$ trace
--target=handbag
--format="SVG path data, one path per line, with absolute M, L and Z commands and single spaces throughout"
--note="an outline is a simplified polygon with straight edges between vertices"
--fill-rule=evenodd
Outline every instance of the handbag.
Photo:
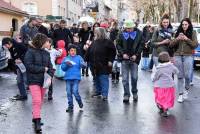
M 59 64 L 57 64 L 56 67 L 55 77 L 59 78 L 63 78 L 65 74 L 65 72 L 61 69 L 61 65 Z

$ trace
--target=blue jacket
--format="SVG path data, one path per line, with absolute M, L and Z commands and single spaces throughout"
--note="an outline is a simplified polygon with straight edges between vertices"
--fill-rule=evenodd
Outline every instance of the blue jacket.
M 77 55 L 73 57 L 69 56 L 65 57 L 63 61 L 62 60 L 61 68 L 65 73 L 64 79 L 67 80 L 81 80 L 81 67 L 84 67 L 85 65 L 84 61 L 81 56 Z M 74 65 L 70 65 L 72 66 L 66 64 L 67 61 L 70 61 L 74 62 Z

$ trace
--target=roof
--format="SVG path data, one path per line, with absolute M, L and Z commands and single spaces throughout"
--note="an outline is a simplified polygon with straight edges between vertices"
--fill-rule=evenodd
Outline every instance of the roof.
M 4 0 L 0 0 L 0 11 L 12 14 L 20 15 L 24 16 L 28 16 L 29 15 L 25 12 L 14 6 L 10 3 L 5 2 Z

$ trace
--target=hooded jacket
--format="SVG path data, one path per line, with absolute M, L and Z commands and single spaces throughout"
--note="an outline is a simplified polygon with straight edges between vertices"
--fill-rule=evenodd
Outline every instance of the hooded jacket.
M 58 57 L 57 56 L 56 63 L 57 64 L 61 64 L 63 59 L 66 57 L 67 53 L 65 48 L 65 44 L 64 40 L 59 40 L 57 43 L 57 49 L 58 49 L 62 50 L 62 54 Z
M 154 83 L 154 87 L 166 88 L 170 87 L 174 87 L 175 85 L 175 83 L 172 77 L 173 74 L 178 74 L 179 71 L 178 70 L 173 64 L 174 63 L 169 62 L 168 63 L 164 63 L 160 64 L 162 63 L 158 64 L 158 65 L 154 71 L 153 69 L 152 77 L 151 75 L 152 80 Z

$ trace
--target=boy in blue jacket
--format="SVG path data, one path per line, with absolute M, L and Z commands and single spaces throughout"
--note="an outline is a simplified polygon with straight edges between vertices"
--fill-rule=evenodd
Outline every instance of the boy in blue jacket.
M 61 67 L 62 69 L 65 73 L 64 79 L 66 80 L 66 87 L 68 103 L 68 107 L 66 111 L 67 112 L 72 112 L 73 110 L 73 96 L 71 95 L 74 95 L 76 100 L 77 101 L 80 108 L 83 108 L 83 105 L 81 97 L 79 94 L 79 83 L 81 79 L 81 68 L 84 67 L 85 67 L 85 65 L 84 61 L 81 56 L 77 55 L 76 54 L 76 50 L 77 50 L 75 45 L 70 45 L 68 51 L 69 55 L 62 61 Z

